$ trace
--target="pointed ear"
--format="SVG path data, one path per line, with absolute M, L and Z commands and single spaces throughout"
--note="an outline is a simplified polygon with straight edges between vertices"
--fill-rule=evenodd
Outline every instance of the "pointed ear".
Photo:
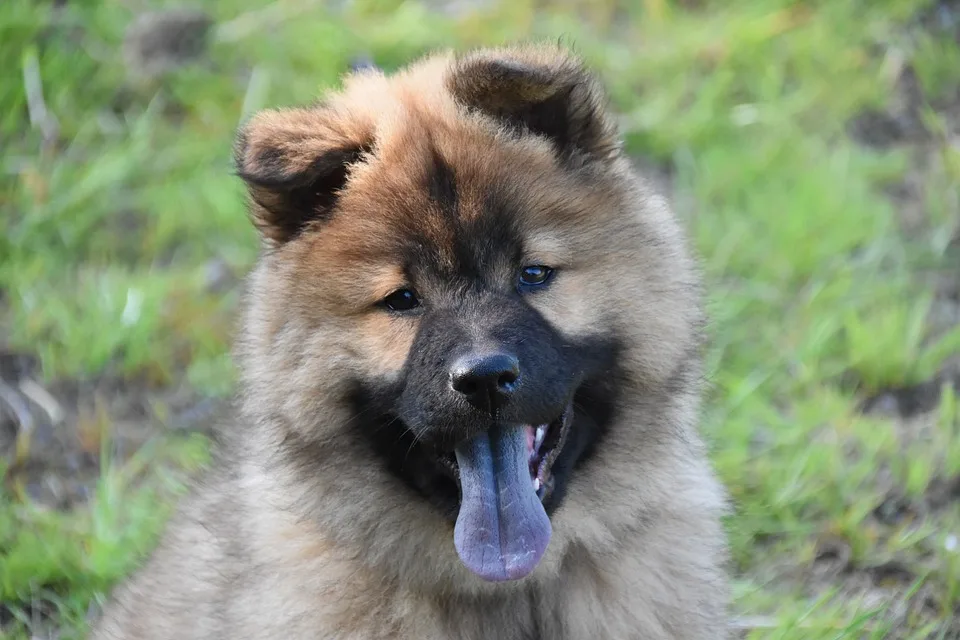
M 340 189 L 346 184 L 349 165 L 359 160 L 371 147 L 372 139 L 358 124 L 321 107 L 314 109 L 296 109 L 265 111 L 258 114 L 238 132 L 235 148 L 235 162 L 238 175 L 246 182 L 251 199 L 251 215 L 254 223 L 267 243 L 280 245 L 296 237 L 306 226 L 328 216 L 335 205 Z
M 608 113 L 606 97 L 596 78 L 585 69 L 582 62 L 559 48 L 545 47 L 520 47 L 511 49 L 480 50 L 459 58 L 454 63 L 446 84 L 457 101 L 517 129 L 545 136 L 551 140 L 560 154 L 567 157 L 576 152 L 598 159 L 607 159 L 617 155 L 620 145 L 616 125 Z

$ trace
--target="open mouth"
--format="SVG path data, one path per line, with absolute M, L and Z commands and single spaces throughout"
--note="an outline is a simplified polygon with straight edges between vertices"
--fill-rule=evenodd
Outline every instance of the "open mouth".
M 541 502 L 546 500 L 552 493 L 554 486 L 554 480 L 550 470 L 561 451 L 572 422 L 573 408 L 569 406 L 554 422 L 535 426 L 529 425 L 522 426 L 526 440 L 529 460 L 529 472 L 532 486 Z M 438 458 L 441 467 L 460 488 L 460 469 L 453 451 L 440 454 Z
M 534 570 L 545 552 L 552 533 L 551 524 L 542 503 L 554 488 L 551 468 L 563 446 L 572 421 L 572 406 L 568 406 L 558 419 L 543 425 L 515 425 L 499 424 L 456 445 L 452 461 L 447 456 L 445 464 L 458 480 L 461 498 L 454 530 L 454 543 L 460 559 L 467 568 L 485 580 L 496 582 L 523 578 Z

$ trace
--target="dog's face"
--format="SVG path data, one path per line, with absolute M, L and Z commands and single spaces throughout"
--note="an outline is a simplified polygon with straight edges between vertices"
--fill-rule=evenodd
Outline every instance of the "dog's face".
M 237 167 L 251 189 L 254 218 L 269 247 L 255 276 L 245 373 L 255 414 L 277 417 L 287 430 L 283 440 L 316 457 L 315 474 L 322 475 L 338 464 L 318 459 L 342 454 L 356 457 L 333 482 L 348 502 L 350 476 L 368 486 L 364 502 L 382 499 L 375 509 L 404 511 L 396 496 L 431 507 L 435 516 L 453 523 L 454 545 L 464 566 L 488 582 L 523 578 L 537 566 L 552 536 L 551 516 L 575 487 L 577 474 L 616 420 L 623 393 L 647 386 L 654 395 L 688 351 L 696 315 L 688 272 L 668 214 L 637 202 L 645 197 L 631 178 L 595 81 L 574 61 L 556 51 L 521 49 L 474 54 L 459 60 L 433 58 L 391 79 L 369 72 L 350 79 L 345 91 L 317 108 L 260 114 L 240 133 Z M 438 527 L 432 519 L 404 527 Z M 376 493 L 387 481 L 402 488 Z

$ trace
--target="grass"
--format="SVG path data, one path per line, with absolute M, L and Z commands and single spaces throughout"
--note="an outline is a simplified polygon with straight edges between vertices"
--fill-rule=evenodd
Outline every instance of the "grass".
M 950 137 L 957 126 L 960 45 L 931 18 L 949 10 L 929 0 L 734 1 L 600 0 L 537 6 L 530 0 L 484 5 L 454 16 L 415 2 L 362 0 L 339 12 L 303 0 L 270 5 L 244 0 L 207 3 L 219 25 L 208 57 L 158 80 L 128 74 L 118 53 L 130 11 L 102 0 L 68 0 L 62 8 L 27 0 L 0 2 L 0 136 L 0 327 L 11 347 L 38 355 L 45 381 L 109 379 L 136 388 L 162 389 L 182 384 L 213 398 L 230 394 L 233 375 L 228 350 L 237 294 L 211 284 L 213 270 L 241 275 L 255 257 L 256 240 L 244 214 L 241 187 L 229 170 L 234 127 L 256 108 L 310 102 L 361 54 L 390 69 L 431 48 L 563 36 L 603 73 L 622 120 L 630 152 L 667 171 L 676 204 L 703 258 L 710 291 L 712 392 L 704 426 L 714 461 L 736 504 L 728 525 L 736 569 L 736 613 L 749 638 L 951 638 L 960 632 L 960 507 L 942 494 L 960 475 L 960 408 L 949 388 L 934 410 L 908 420 L 860 411 L 865 396 L 930 380 L 960 354 L 960 328 L 933 322 L 937 294 L 930 272 L 960 272 L 946 251 L 960 219 L 960 149 Z M 86 610 L 152 545 L 186 470 L 202 467 L 207 446 L 202 436 L 163 435 L 130 458 L 111 459 L 109 443 L 116 426 L 107 414 L 102 417 L 101 473 L 89 502 L 61 512 L 35 504 L 10 467 L 0 509 L 0 618 L 13 638 L 55 629 L 64 637 L 82 637 Z M 922 133 L 884 146 L 867 146 L 851 135 L 851 123 L 864 113 L 894 113 L 910 100 Z M 256 36 L 259 24 L 280 17 L 269 38 Z M 891 196 L 903 184 L 913 185 L 909 204 Z M 42 87 L 45 115 L 26 96 Z M 906 69 L 917 79 L 908 98 L 902 90 Z M 920 219 L 904 219 L 910 204 Z

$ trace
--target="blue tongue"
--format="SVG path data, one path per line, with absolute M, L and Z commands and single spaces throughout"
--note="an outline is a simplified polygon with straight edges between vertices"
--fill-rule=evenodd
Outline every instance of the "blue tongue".
M 454 543 L 463 565 L 487 581 L 504 581 L 522 578 L 535 569 L 546 549 L 551 535 L 551 524 L 533 486 L 529 470 L 529 455 L 526 432 L 522 426 L 510 427 L 495 427 L 459 445 L 455 451 L 460 473 L 462 498 L 454 532 Z

